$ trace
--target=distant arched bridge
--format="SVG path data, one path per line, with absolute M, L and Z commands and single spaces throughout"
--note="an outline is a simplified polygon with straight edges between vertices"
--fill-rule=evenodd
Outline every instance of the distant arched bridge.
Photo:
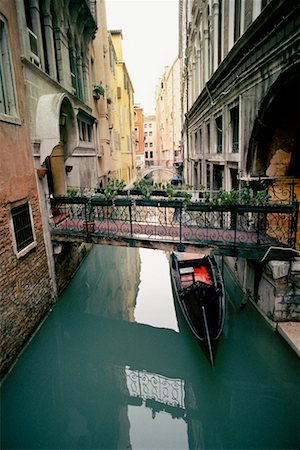
M 176 174 L 176 170 L 175 168 L 157 165 L 155 167 L 154 165 L 152 166 L 143 168 L 139 173 L 139 177 L 142 178 L 143 178 L 153 172 L 160 171 L 164 171 L 170 173 L 171 177 L 172 176 Z

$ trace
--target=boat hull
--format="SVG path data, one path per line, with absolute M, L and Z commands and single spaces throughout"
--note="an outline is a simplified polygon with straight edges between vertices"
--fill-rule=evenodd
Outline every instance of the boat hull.
M 173 294 L 190 329 L 207 354 L 212 366 L 214 363 L 217 343 L 221 335 L 224 325 L 225 307 L 225 299 L 224 288 L 221 275 L 214 257 L 195 254 L 185 254 L 177 252 L 172 252 L 170 260 L 170 270 L 173 290 Z

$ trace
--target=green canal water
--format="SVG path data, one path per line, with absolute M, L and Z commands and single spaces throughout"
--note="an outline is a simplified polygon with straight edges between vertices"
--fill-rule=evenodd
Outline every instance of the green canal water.
M 167 254 L 160 251 L 104 246 L 95 246 L 86 259 L 48 317 L 24 351 L 2 385 L 1 394 L 1 449 L 147 449 L 296 449 L 300 447 L 299 386 L 299 359 L 283 340 L 268 327 L 251 304 L 240 310 L 240 293 L 229 276 L 225 277 L 227 293 L 227 308 L 225 326 L 218 350 L 215 368 L 211 368 L 201 349 L 191 335 L 173 302 Z

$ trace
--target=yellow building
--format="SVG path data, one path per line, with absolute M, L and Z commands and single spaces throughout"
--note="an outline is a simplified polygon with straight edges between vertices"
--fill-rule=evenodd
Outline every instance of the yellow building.
M 131 184 L 136 178 L 136 166 L 134 125 L 134 89 L 127 70 L 125 62 L 123 61 L 122 44 L 122 30 L 111 30 L 110 33 L 111 44 L 110 49 L 111 93 L 112 100 L 111 107 L 111 130 L 113 144 L 120 148 L 121 156 L 121 174 L 117 178 L 123 179 L 127 185 Z
M 91 65 L 90 69 L 93 94 L 93 113 L 96 118 L 94 129 L 98 171 L 98 181 L 99 187 L 105 187 L 108 181 L 112 179 L 123 179 L 127 185 L 132 183 L 136 177 L 136 168 L 134 138 L 134 114 L 133 87 L 122 55 L 122 30 L 107 31 L 105 5 L 103 1 L 97 0 L 97 16 L 98 30 L 91 45 Z

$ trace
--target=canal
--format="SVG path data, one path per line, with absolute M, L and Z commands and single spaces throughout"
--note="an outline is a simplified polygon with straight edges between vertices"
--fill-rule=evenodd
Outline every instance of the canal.
M 240 293 L 228 275 L 224 274 L 227 293 L 227 309 L 224 331 L 218 349 L 215 368 L 212 368 L 187 328 L 174 304 L 171 287 L 167 255 L 162 251 L 95 245 L 50 314 L 19 358 L 16 364 L 4 381 L 1 392 L 1 449 L 148 449 L 298 449 L 300 444 L 299 433 L 299 359 L 283 340 L 268 327 L 251 304 L 240 309 Z

